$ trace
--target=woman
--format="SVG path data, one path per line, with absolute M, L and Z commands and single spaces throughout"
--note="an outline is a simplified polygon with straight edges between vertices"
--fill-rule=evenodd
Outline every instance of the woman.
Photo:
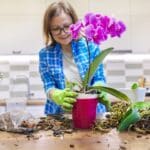
M 43 28 L 45 39 L 45 43 L 46 47 L 41 50 L 39 54 L 39 68 L 41 76 L 47 96 L 47 101 L 45 107 L 45 112 L 48 116 L 48 114 L 56 114 L 63 113 L 63 111 L 69 111 L 73 108 L 73 104 L 76 100 L 77 93 L 74 92 L 67 89 L 65 84 L 67 80 L 74 82 L 81 82 L 84 77 L 87 70 L 89 66 L 88 55 L 87 45 L 85 39 L 81 38 L 77 40 L 73 40 L 69 31 L 69 26 L 74 23 L 77 22 L 78 18 L 74 10 L 69 3 L 62 1 L 58 1 L 60 2 L 55 2 L 50 5 L 47 9 L 44 16 Z M 92 80 L 91 85 L 99 82 L 101 83 L 105 83 L 105 78 L 103 74 L 103 67 L 104 66 L 100 65 Z M 97 45 L 93 43 L 89 43 L 89 47 L 91 51 L 91 61 L 98 55 L 100 51 Z M 101 109 L 99 104 L 98 108 Z

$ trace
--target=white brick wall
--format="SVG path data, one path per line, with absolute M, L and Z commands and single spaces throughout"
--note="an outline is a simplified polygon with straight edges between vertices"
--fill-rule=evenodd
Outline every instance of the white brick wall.
M 150 69 L 147 67 L 150 66 L 150 55 L 138 54 L 131 54 L 113 55 L 115 54 L 107 56 L 104 62 L 105 66 L 106 76 L 108 85 L 113 87 L 120 88 L 125 87 L 129 87 L 131 86 L 133 82 L 137 82 L 138 79 L 142 76 L 147 77 L 145 78 L 150 79 Z
M 10 55 L 8 56 L 0 56 L 0 71 L 5 75 L 4 79 L 0 81 L 0 98 L 3 99 L 7 99 L 11 97 L 16 97 L 14 96 L 22 97 L 26 94 L 27 90 L 26 84 L 24 80 L 18 80 L 16 83 L 15 88 L 12 88 L 12 81 L 17 75 L 21 75 L 29 77 L 31 93 L 35 94 L 30 98 L 35 99 L 40 99 L 45 98 L 45 94 L 43 89 L 43 85 L 38 71 L 38 55 Z M 117 88 L 128 87 L 130 87 L 132 83 L 137 81 L 137 79 L 141 76 L 145 76 L 148 80 L 150 77 L 150 68 L 149 70 L 150 62 L 150 55 L 127 55 L 129 54 L 121 55 L 116 55 L 112 54 L 112 55 L 107 56 L 105 60 L 104 59 L 105 72 L 108 85 L 109 86 Z

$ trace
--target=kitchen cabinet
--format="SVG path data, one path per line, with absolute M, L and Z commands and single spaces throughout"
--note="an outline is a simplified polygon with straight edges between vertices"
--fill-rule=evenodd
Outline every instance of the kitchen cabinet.
M 116 51 L 117 50 L 130 50 L 131 48 L 131 34 L 130 17 L 130 1 L 132 0 L 122 0 L 124 1 L 116 0 L 110 0 L 112 1 L 107 0 L 103 1 L 95 0 L 90 0 L 89 3 L 89 8 L 91 12 L 95 12 L 102 13 L 104 15 L 106 15 L 114 17 L 119 20 L 123 21 L 125 24 L 127 28 L 126 32 L 123 34 L 121 38 L 108 39 L 107 42 L 102 43 L 101 46 L 102 49 L 109 47 L 114 47 Z
M 0 42 L 1 40 L 0 49 L 0 54 L 13 54 L 11 53 L 20 54 L 37 54 L 42 47 L 44 47 L 42 27 L 43 15 L 48 5 L 55 0 L 20 0 L 22 1 L 16 0 L 1 0 L 0 11 L 0 27 L 1 25 L 0 31 L 1 35 Z M 112 39 L 102 44 L 102 48 L 113 46 L 117 50 L 133 50 L 134 53 L 146 53 L 150 52 L 149 39 L 150 29 L 149 31 L 150 21 L 150 0 L 122 0 L 124 1 L 116 0 L 110 0 L 112 1 L 107 0 L 103 1 L 95 0 L 88 0 L 84 1 L 78 0 L 70 0 L 70 2 L 75 9 L 80 19 L 87 12 L 100 12 L 104 14 L 113 16 L 124 21 L 127 27 L 127 31 L 124 34 L 121 39 Z
M 111 39 L 106 42 L 107 43 L 102 44 L 102 46 L 107 47 L 113 46 L 115 49 L 120 50 L 131 50 L 135 53 L 148 53 L 150 52 L 149 39 L 150 32 L 149 28 L 150 24 L 150 1 L 148 0 L 122 0 L 124 1 L 116 0 L 112 0 L 111 2 L 108 0 L 103 1 L 95 0 L 90 0 L 89 3 L 89 7 L 90 11 L 100 12 L 107 15 L 111 15 L 123 21 L 126 25 L 127 29 L 123 36 L 119 39 Z
M 149 30 L 150 24 L 150 5 L 150 1 L 148 0 L 131 0 L 131 4 L 130 19 L 131 17 L 130 22 L 131 22 L 130 24 L 132 29 L 131 30 L 131 46 L 135 53 L 146 53 L 146 52 L 150 53 L 149 37 L 150 33 L 150 28 Z
M 0 27 L 1 25 L 0 31 L 1 35 L 0 42 L 1 40 L 0 49 L 0 55 L 21 54 L 23 55 L 28 54 L 36 54 L 38 53 L 40 49 L 44 47 L 43 36 L 42 25 L 43 21 L 43 17 L 45 10 L 48 6 L 51 3 L 55 1 L 53 0 L 20 0 L 22 1 L 16 0 L 11 0 L 13 1 L 7 0 L 1 0 L 0 11 Z M 84 14 L 88 9 L 88 1 L 84 2 L 77 0 L 72 0 L 70 3 L 74 6 L 80 16 Z M 79 6 L 84 6 L 81 10 L 77 10 L 81 7 Z
M 0 3 L 0 27 L 1 25 L 0 31 L 1 35 L 0 42 L 1 40 L 0 49 L 0 54 L 33 54 L 37 53 L 43 45 L 42 32 L 42 22 L 43 14 L 45 10 L 45 0 L 20 0 L 1 0 Z

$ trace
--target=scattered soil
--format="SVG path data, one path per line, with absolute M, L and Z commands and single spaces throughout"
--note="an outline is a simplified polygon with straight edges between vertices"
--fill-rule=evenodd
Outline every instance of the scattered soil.
M 72 144 L 70 144 L 70 148 L 74 148 L 75 146 Z

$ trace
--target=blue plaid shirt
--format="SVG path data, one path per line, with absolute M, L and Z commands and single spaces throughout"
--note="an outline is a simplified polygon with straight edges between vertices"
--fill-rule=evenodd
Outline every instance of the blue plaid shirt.
M 50 46 L 42 49 L 39 53 L 39 69 L 42 81 L 43 81 L 44 85 L 45 92 L 47 93 L 53 88 L 64 89 L 65 87 L 65 79 L 63 69 L 63 59 L 62 57 L 63 55 L 60 43 L 55 45 L 56 46 Z M 88 52 L 86 40 L 83 38 L 79 39 L 81 40 L 72 40 L 71 44 L 72 48 L 72 52 L 75 63 L 77 66 L 81 79 L 83 79 L 89 67 L 89 54 Z M 49 99 L 48 98 L 45 107 L 45 114 L 56 114 L 63 113 L 63 111 L 61 107 L 56 104 L 56 103 Z M 92 85 L 97 82 L 100 81 L 105 83 L 105 79 L 103 71 L 103 66 L 104 65 L 100 64 L 91 81 L 90 85 Z M 92 61 L 100 52 L 99 47 L 95 44 L 91 42 L 90 41 L 88 45 L 90 52 L 90 59 L 91 63 Z M 97 110 L 98 111 L 102 111 L 102 109 L 106 109 L 102 105 L 98 105 Z

